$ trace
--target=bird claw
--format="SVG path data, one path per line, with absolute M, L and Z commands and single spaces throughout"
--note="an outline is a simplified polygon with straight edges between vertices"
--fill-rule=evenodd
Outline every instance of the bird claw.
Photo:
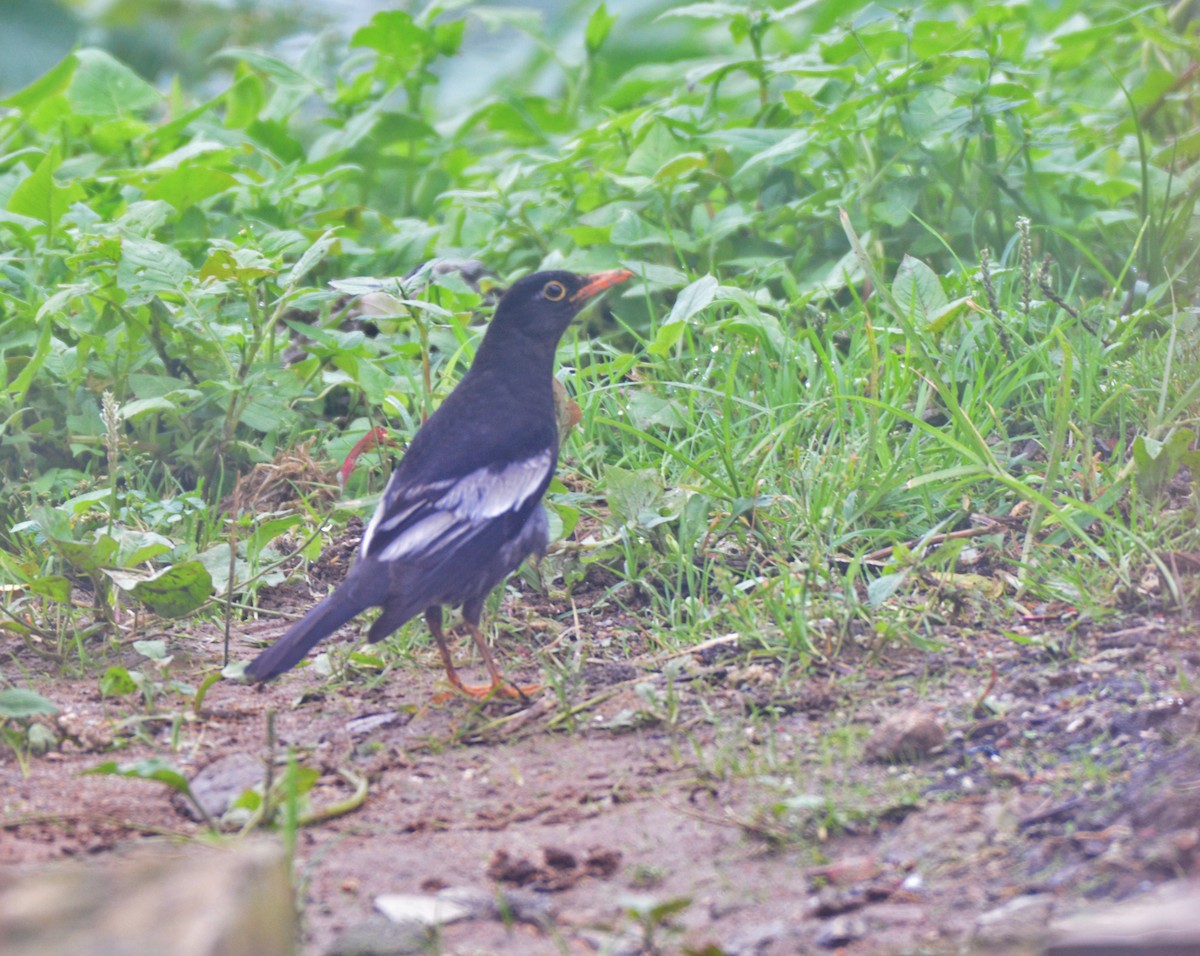
M 462 683 L 452 683 L 452 690 L 440 692 L 433 697 L 434 703 L 444 703 L 454 699 L 456 695 L 462 695 L 483 703 L 494 698 L 527 701 L 543 689 L 540 684 L 525 685 L 515 685 L 504 681 L 486 685 L 469 685 Z

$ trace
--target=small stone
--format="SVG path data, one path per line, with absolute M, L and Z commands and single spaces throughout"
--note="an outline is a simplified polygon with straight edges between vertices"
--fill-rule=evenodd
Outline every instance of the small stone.
M 193 845 L 183 847 L 147 846 L 120 857 L 108 857 L 89 867 L 66 862 L 23 874 L 18 879 L 0 880 L 0 951 L 49 956 L 127 953 L 185 956 L 290 956 L 294 951 L 295 922 L 294 893 L 289 880 L 290 868 L 279 843 L 253 840 L 220 847 Z
M 450 886 L 440 889 L 436 894 L 436 898 L 466 909 L 470 919 L 493 919 L 501 916 L 502 895 L 481 888 L 464 886 Z
M 790 936 L 788 928 L 782 921 L 773 921 L 762 925 L 740 930 L 728 939 L 720 948 L 720 952 L 726 956 L 756 956 L 769 945 Z
M 973 940 L 977 944 L 985 946 L 1001 946 L 1036 939 L 1042 936 L 1054 910 L 1055 898 L 1050 893 L 1017 896 L 1002 905 L 980 915 L 976 923 Z
M 368 715 L 353 719 L 347 722 L 345 726 L 346 731 L 353 737 L 366 736 L 377 730 L 399 723 L 407 723 L 411 718 L 411 714 L 404 714 L 394 711 L 389 711 L 384 713 Z
M 325 952 L 324 956 L 407 956 L 411 954 L 427 953 L 433 940 L 427 927 L 418 923 L 397 924 L 382 916 L 375 916 L 351 927 L 339 935 Z
M 1051 924 L 1049 943 L 1045 950 L 1046 956 L 1171 956 L 1186 953 L 1200 953 L 1200 921 L 1196 915 L 1200 910 L 1200 885 L 1181 880 L 1162 886 L 1145 896 L 1102 908 L 1090 909 Z
M 865 747 L 866 760 L 877 762 L 900 762 L 913 761 L 925 757 L 944 742 L 946 735 L 944 727 L 931 712 L 920 710 L 908 710 L 888 717 L 872 734 Z
M 496 914 L 521 922 L 544 926 L 554 922 L 556 909 L 551 897 L 533 890 L 513 889 L 502 892 L 499 905 L 506 910 L 506 914 L 498 913 Z
M 415 894 L 381 894 L 374 899 L 376 909 L 394 923 L 418 923 L 425 926 L 439 926 L 470 918 L 475 915 L 472 907 L 440 895 L 434 896 Z
M 843 915 L 830 920 L 824 925 L 818 933 L 816 939 L 817 944 L 824 948 L 834 949 L 846 946 L 857 940 L 867 936 L 867 927 L 865 922 L 861 917 Z
M 266 774 L 262 761 L 246 752 L 234 752 L 213 761 L 200 770 L 190 781 L 190 788 L 193 796 L 211 819 L 219 820 L 245 792 L 264 782 Z M 180 794 L 175 794 L 173 804 L 179 812 L 198 822 L 203 819 L 194 805 Z

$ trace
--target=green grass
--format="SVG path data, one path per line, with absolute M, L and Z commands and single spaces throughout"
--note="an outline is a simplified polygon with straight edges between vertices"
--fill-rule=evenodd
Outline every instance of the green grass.
M 764 3 L 677 5 L 611 19 L 602 7 L 545 35 L 526 19 L 527 68 L 470 107 L 450 112 L 459 45 L 482 31 L 487 9 L 382 13 L 345 48 L 320 39 L 294 63 L 265 50 L 228 49 L 204 89 L 160 91 L 101 50 L 81 50 L 0 104 L 0 559 L 9 627 L 52 656 L 89 666 L 97 645 L 63 635 L 109 633 L 117 602 L 176 616 L 219 613 L 227 594 L 250 606 L 282 533 L 309 540 L 328 505 L 300 515 L 242 516 L 231 562 L 228 499 L 238 476 L 307 440 L 331 464 L 379 423 L 403 440 L 461 376 L 481 332 L 485 297 L 453 273 L 398 293 L 369 330 L 346 322 L 339 278 L 404 274 L 433 257 L 482 259 L 500 282 L 537 267 L 630 267 L 639 279 L 584 320 L 563 348 L 561 375 L 583 410 L 562 454 L 573 485 L 549 497 L 565 528 L 584 518 L 603 545 L 548 558 L 540 582 L 566 600 L 594 565 L 615 580 L 602 597 L 634 608 L 654 643 L 671 648 L 737 629 L 791 662 L 837 653 L 844 636 L 862 625 L 881 640 L 921 640 L 928 625 L 972 600 L 962 549 L 979 550 L 998 597 L 971 608 L 1004 621 L 1030 602 L 1065 601 L 1093 617 L 1120 607 L 1184 608 L 1192 598 L 1170 555 L 1199 547 L 1195 502 L 1175 479 L 1199 468 L 1197 359 L 1195 103 L 1176 85 L 1198 52 L 1194 29 L 1163 8 L 1075 2 L 971 8 L 943 0 L 897 11 L 821 3 L 792 13 Z M 342 494 L 365 513 L 385 474 L 367 455 Z M 71 605 L 69 582 L 85 579 L 97 597 L 95 610 Z M 157 595 L 142 579 L 169 568 L 178 592 Z M 941 537 L 979 526 L 979 514 L 995 523 L 970 540 Z

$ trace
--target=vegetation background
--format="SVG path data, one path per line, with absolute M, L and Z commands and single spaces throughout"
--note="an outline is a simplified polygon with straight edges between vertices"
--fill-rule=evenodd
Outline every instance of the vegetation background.
M 461 3 L 8 0 L 0 33 L 0 731 L 6 833 L 27 853 L 106 838 L 103 794 L 79 770 L 151 779 L 191 795 L 185 766 L 226 750 L 264 748 L 237 701 L 206 713 L 205 694 L 245 698 L 246 688 L 214 685 L 253 652 L 257 623 L 298 612 L 334 582 L 399 453 L 376 430 L 401 446 L 469 365 L 497 287 L 536 268 L 630 268 L 637 276 L 582 319 L 561 348 L 559 377 L 581 409 L 549 497 L 556 545 L 501 594 L 506 647 L 532 648 L 559 706 L 510 719 L 544 719 L 550 767 L 621 770 L 594 788 L 615 846 L 640 826 L 674 826 L 655 790 L 627 786 L 682 761 L 681 794 L 724 800 L 711 819 L 770 844 L 828 848 L 831 835 L 931 821 L 901 852 L 923 860 L 948 835 L 986 831 L 975 787 L 988 787 L 1018 822 L 964 878 L 956 867 L 974 851 L 952 845 L 947 880 L 922 863 L 932 927 L 958 927 L 1018 876 L 1107 899 L 1186 869 L 1190 843 L 1141 840 L 1167 817 L 1160 793 L 1194 794 L 1194 761 L 1182 731 L 1156 732 L 1194 691 L 1187 651 L 1165 639 L 1093 665 L 1091 636 L 1150 619 L 1187 631 L 1200 567 L 1200 342 L 1196 3 L 1056 2 L 673 2 Z M 541 759 L 488 713 L 451 708 L 413 730 L 446 724 L 441 744 L 381 728 L 352 757 L 357 827 L 306 863 L 316 897 L 348 910 L 347 880 L 371 882 L 402 814 L 411 817 L 405 857 L 450 868 L 440 815 L 470 775 Z M 332 690 L 321 707 L 288 706 L 283 686 L 266 691 L 294 756 L 208 828 L 281 822 L 290 848 L 322 773 L 294 754 L 337 733 L 349 713 L 414 692 L 427 636 L 414 624 L 379 648 L 329 641 L 305 678 Z M 895 773 L 867 766 L 863 713 L 909 701 L 916 683 L 969 729 L 936 765 Z M 646 937 L 680 917 L 708 859 L 675 860 L 662 848 L 631 870 L 630 886 L 668 886 L 679 898 L 624 911 Z M 429 808 L 363 801 L 373 746 L 440 781 Z M 611 716 L 581 676 L 590 657 L 654 663 Z M 729 649 L 736 634 L 740 689 L 672 677 L 687 648 Z M 766 899 L 789 882 L 756 855 L 744 886 Z M 921 658 L 901 693 L 892 686 L 892 653 Z M 476 834 L 460 871 L 473 876 L 488 834 Z M 329 939 L 336 918 L 316 907 L 314 938 Z M 1010 763 L 980 769 L 982 741 Z M 469 734 L 497 749 L 448 749 Z M 81 733 L 79 711 L 107 730 Z
M 651 642 L 673 649 L 733 630 L 753 637 L 763 653 L 801 667 L 861 643 L 926 642 L 944 622 L 995 622 L 1047 607 L 1089 622 L 1128 610 L 1186 611 L 1196 589 L 1182 556 L 1198 552 L 1197 195 L 1197 38 L 1193 4 L 928 2 L 908 7 L 818 2 L 542 4 L 55 3 L 9 2 L 0 44 L 0 625 L 20 649 L 3 668 L 5 737 L 23 760 L 37 750 L 34 716 L 53 707 L 53 686 L 29 662 L 98 681 L 104 694 L 182 710 L 195 687 L 163 679 L 169 646 L 139 640 L 144 670 L 113 660 L 146 619 L 219 620 L 228 632 L 254 611 L 261 590 L 305 569 L 352 516 L 367 515 L 390 470 L 390 450 L 372 449 L 339 488 L 332 475 L 359 441 L 381 426 L 402 444 L 468 365 L 494 287 L 533 269 L 630 267 L 638 278 L 567 338 L 559 375 L 582 409 L 549 500 L 562 546 L 525 581 L 563 600 L 602 570 L 605 601 L 635 609 Z M 319 471 L 293 470 L 286 501 L 233 495 L 255 468 L 294 466 L 300 454 Z M 394 650 L 425 639 L 415 626 L 378 654 L 329 653 L 368 671 L 395 666 Z M 467 258 L 487 267 L 482 285 L 426 264 Z

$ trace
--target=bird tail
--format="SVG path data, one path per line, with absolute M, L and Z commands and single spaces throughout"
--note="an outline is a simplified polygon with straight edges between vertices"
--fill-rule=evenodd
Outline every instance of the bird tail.
M 361 566 L 356 566 L 341 586 L 315 606 L 272 645 L 260 653 L 246 668 L 245 675 L 256 682 L 266 682 L 293 668 L 322 639 L 335 631 L 365 609 L 382 604 L 385 591 L 380 586 L 382 575 L 363 573 Z

